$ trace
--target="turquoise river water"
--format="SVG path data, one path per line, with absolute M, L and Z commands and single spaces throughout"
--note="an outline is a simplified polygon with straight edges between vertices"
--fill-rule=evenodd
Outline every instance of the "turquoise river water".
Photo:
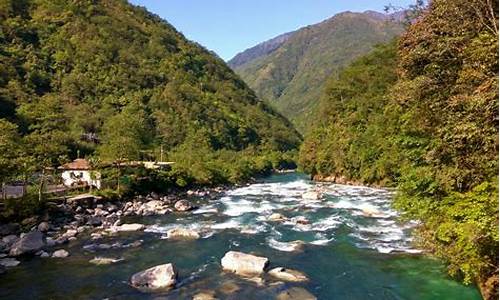
M 311 182 L 300 173 L 272 175 L 258 183 L 230 190 L 217 200 L 198 199 L 199 209 L 189 213 L 174 213 L 163 216 L 132 218 L 126 221 L 148 224 L 144 232 L 124 233 L 106 238 L 99 242 L 111 244 L 118 241 L 125 243 L 143 240 L 141 247 L 90 251 L 83 247 L 91 243 L 90 238 L 80 237 L 65 248 L 72 254 L 66 259 L 38 258 L 23 261 L 21 265 L 0 276 L 0 299 L 191 299 L 197 292 L 208 289 L 214 291 L 218 299 L 274 299 L 281 291 L 294 286 L 303 287 L 320 299 L 454 299 L 480 299 L 477 288 L 464 286 L 448 277 L 442 262 L 425 256 L 411 245 L 411 231 L 414 223 L 399 223 L 397 213 L 390 208 L 391 194 L 388 190 Z M 283 266 L 301 271 L 310 278 L 310 282 L 295 284 L 276 284 L 274 280 L 265 276 L 263 285 L 221 271 L 220 260 L 229 249 L 269 257 L 270 267 Z M 174 263 L 179 273 L 178 285 L 168 293 L 158 294 L 141 293 L 128 285 L 131 274 L 168 261 Z M 200 232 L 202 237 L 197 240 L 171 240 L 166 235 L 167 230 L 176 227 L 186 227 Z M 121 257 L 125 260 L 115 264 L 96 266 L 88 262 L 96 256 Z M 320 188 L 326 197 L 319 201 L 303 200 L 302 193 Z M 280 213 L 289 219 L 283 222 L 272 222 L 267 219 L 273 213 Z M 224 288 L 229 282 L 239 290 L 231 293 Z M 297 250 L 293 241 L 304 241 L 304 246 Z M 305 218 L 310 222 L 299 222 L 295 221 Z

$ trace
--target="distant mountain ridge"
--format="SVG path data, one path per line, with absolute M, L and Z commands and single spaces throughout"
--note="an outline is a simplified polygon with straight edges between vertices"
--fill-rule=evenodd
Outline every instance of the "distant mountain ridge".
M 243 65 L 262 56 L 267 55 L 277 49 L 293 35 L 295 31 L 283 34 L 276 37 L 261 43 L 253 47 L 243 51 L 239 53 L 233 58 L 227 62 L 230 67 L 233 68 Z
M 388 42 L 403 31 L 403 26 L 399 21 L 403 19 L 401 14 L 385 14 L 373 11 L 368 11 L 361 13 L 347 11 L 340 13 L 326 20 L 274 38 L 242 52 L 227 62 L 260 97 L 269 101 L 285 116 L 290 119 L 301 132 L 306 132 L 308 119 L 315 109 L 322 91 L 322 87 L 330 76 L 338 71 L 356 58 L 369 52 L 376 44 Z

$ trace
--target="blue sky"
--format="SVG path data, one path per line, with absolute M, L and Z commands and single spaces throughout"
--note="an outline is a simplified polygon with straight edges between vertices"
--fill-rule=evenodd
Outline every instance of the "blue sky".
M 201 44 L 207 48 L 214 51 L 226 61 L 239 52 L 283 33 L 295 30 L 301 27 L 317 23 L 332 16 L 337 13 L 349 10 L 358 12 L 368 10 L 383 11 L 385 5 L 390 3 L 396 6 L 407 6 L 416 1 L 412 0 L 128 0 L 134 4 L 144 6 L 150 11 L 160 16 L 174 26 L 188 38 Z

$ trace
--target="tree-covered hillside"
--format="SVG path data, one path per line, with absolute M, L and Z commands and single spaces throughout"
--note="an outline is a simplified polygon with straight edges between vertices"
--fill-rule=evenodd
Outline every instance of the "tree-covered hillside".
M 303 28 L 294 32 L 283 44 L 268 55 L 258 57 L 234 68 L 250 87 L 254 89 L 260 97 L 269 101 L 285 116 L 291 120 L 301 132 L 305 132 L 314 116 L 315 109 L 319 101 L 323 86 L 329 77 L 354 59 L 370 51 L 375 44 L 389 41 L 404 30 L 402 25 L 391 21 L 390 17 L 372 12 L 360 13 L 345 12 L 337 15 L 321 23 Z
M 498 291 L 498 70 L 498 1 L 480 0 L 434 0 L 420 18 L 412 24 L 397 44 L 383 46 L 352 64 L 328 84 L 322 105 L 325 111 L 317 127 L 307 136 L 300 153 L 300 163 L 305 170 L 319 178 L 328 177 L 371 184 L 397 185 L 399 191 L 395 205 L 404 212 L 406 217 L 424 221 L 417 234 L 419 243 L 449 263 L 449 271 L 467 283 L 478 282 L 485 299 L 498 299 Z
M 142 8 L 133 6 L 123 0 L 85 0 L 81 1 L 49 0 L 0 0 L 0 124 L 2 128 L 0 139 L 2 180 L 25 171 L 22 166 L 38 168 L 57 165 L 62 161 L 79 156 L 92 156 L 100 161 L 133 160 L 153 158 L 160 159 L 160 149 L 165 151 L 164 159 L 177 161 L 176 167 L 200 171 L 193 177 L 202 182 L 232 179 L 237 180 L 244 176 L 240 173 L 250 168 L 257 169 L 255 159 L 268 154 L 292 150 L 300 144 L 300 137 L 289 123 L 254 94 L 223 62 L 201 46 L 187 40 L 169 24 Z M 214 159 L 227 164 L 219 166 L 209 165 Z

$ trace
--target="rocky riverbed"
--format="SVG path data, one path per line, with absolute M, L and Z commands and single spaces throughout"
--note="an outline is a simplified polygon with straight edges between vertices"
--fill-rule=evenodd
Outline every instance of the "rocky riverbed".
M 270 177 L 259 183 L 229 189 L 199 190 L 173 196 L 152 194 L 121 203 L 104 203 L 101 198 L 54 205 L 54 211 L 45 218 L 2 226 L 2 263 L 6 272 L 0 276 L 0 299 L 42 298 L 115 299 L 365 299 L 480 299 L 477 289 L 465 287 L 447 277 L 443 265 L 438 261 L 427 257 L 412 244 L 411 231 L 418 223 L 398 221 L 398 213 L 390 207 L 392 194 L 388 190 L 312 182 L 299 173 L 288 173 Z M 28 229 L 19 235 L 20 228 Z

